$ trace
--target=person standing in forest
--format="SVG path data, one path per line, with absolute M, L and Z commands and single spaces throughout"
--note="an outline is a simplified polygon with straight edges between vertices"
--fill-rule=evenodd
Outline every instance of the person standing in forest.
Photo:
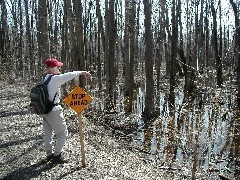
M 61 74 L 60 69 L 63 65 L 63 63 L 58 61 L 58 59 L 50 58 L 45 61 L 46 69 L 47 67 L 46 76 L 42 79 L 43 82 L 47 80 L 49 76 L 53 75 L 47 87 L 49 95 L 49 100 L 53 101 L 55 105 L 51 111 L 47 114 L 42 115 L 43 120 L 44 138 L 45 151 L 47 156 L 46 160 L 47 162 L 52 161 L 53 164 L 61 164 L 67 162 L 62 153 L 63 149 L 68 133 L 65 119 L 63 114 L 63 110 L 60 104 L 60 87 L 67 82 L 75 78 L 76 80 L 80 75 L 84 75 L 86 79 L 91 79 L 92 77 L 90 73 L 86 71 L 74 71 Z M 53 132 L 55 133 L 56 137 L 56 144 L 54 149 L 51 143 L 52 142 Z

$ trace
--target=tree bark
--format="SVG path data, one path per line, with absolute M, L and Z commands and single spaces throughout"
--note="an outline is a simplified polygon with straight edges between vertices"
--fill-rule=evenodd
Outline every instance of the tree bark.
M 129 73 L 130 75 L 130 62 L 129 64 L 130 56 L 130 37 L 129 31 L 130 27 L 129 18 L 130 20 L 129 14 L 130 14 L 129 10 L 130 8 L 130 4 L 129 0 L 125 0 L 125 21 L 124 38 L 124 47 L 123 64 L 123 72 L 125 80 L 125 88 L 124 97 L 125 103 L 124 101 L 125 107 L 125 112 L 128 112 L 129 108 L 129 98 L 130 94 L 129 90 L 130 78 Z
M 35 61 L 33 57 L 33 45 L 31 31 L 30 20 L 29 15 L 28 0 L 24 0 L 25 9 L 26 23 L 26 39 L 27 43 L 26 60 L 28 64 L 29 62 L 29 68 L 30 66 L 29 73 L 30 74 L 34 76 L 35 74 L 34 67 Z
M 22 58 L 23 52 L 23 39 L 24 35 L 23 30 L 23 15 L 22 11 L 21 0 L 18 1 L 19 13 L 19 33 L 18 37 L 19 36 L 18 48 L 17 57 L 19 58 L 17 58 L 19 62 L 19 66 L 17 66 L 18 70 L 17 68 L 16 75 L 17 73 L 20 77 L 24 77 L 25 70 L 24 67 L 25 58 Z
M 83 58 L 84 51 L 83 36 L 83 29 L 82 12 L 83 12 L 82 7 L 82 1 L 80 0 L 76 0 L 74 1 L 75 17 L 76 18 L 75 20 L 76 24 L 75 29 L 76 29 L 75 33 L 76 45 L 76 59 L 77 66 L 79 70 L 85 70 L 85 62 Z M 80 82 L 80 86 L 83 87 L 86 85 L 86 79 L 80 77 L 79 82 Z
M 47 1 L 45 0 L 39 0 L 38 3 L 38 20 L 37 27 L 38 33 L 37 33 L 38 51 L 38 56 L 40 61 L 44 61 L 48 58 L 50 53 L 49 52 L 49 47 L 48 30 L 48 26 L 47 19 L 48 21 L 47 8 Z M 40 65 L 40 62 L 38 62 L 39 64 Z M 40 67 L 42 66 L 38 66 Z
M 175 15 L 176 9 L 176 4 L 175 0 L 173 0 L 172 3 L 172 29 L 171 46 L 171 54 L 170 71 L 170 91 L 169 100 L 172 106 L 173 107 L 174 107 L 175 101 L 175 97 L 174 90 L 175 86 L 176 66 L 176 54 L 177 50 L 178 36 L 177 28 L 176 13 Z
M 222 60 L 219 54 L 218 45 L 217 28 L 216 12 L 214 6 L 213 0 L 211 2 L 211 8 L 213 19 L 213 45 L 215 54 L 216 62 L 217 78 L 217 85 L 220 86 L 221 86 L 223 82 L 222 73 Z
M 103 23 L 100 7 L 99 0 L 96 0 L 96 13 L 98 20 L 98 30 L 97 37 L 98 35 L 97 39 L 98 37 L 97 41 L 98 45 L 97 64 L 97 74 L 98 78 L 99 90 L 103 89 L 102 88 L 102 79 L 101 77 L 102 75 L 101 70 L 102 72 L 101 62 L 101 58 L 102 50 L 104 54 L 105 52 L 105 43 L 104 34 Z M 102 49 L 101 47 L 101 43 L 103 47 Z M 101 42 L 102 39 L 102 44 Z
M 130 94 L 129 99 L 129 112 L 132 112 L 133 101 L 134 83 L 134 65 L 135 57 L 134 59 L 135 53 L 135 19 L 136 9 L 135 0 L 132 0 L 131 3 L 130 23 L 130 72 L 129 76 L 130 76 L 129 90 Z
M 238 88 L 237 99 L 239 109 L 240 107 L 240 24 L 238 14 L 237 5 L 232 1 L 234 0 L 230 0 L 230 3 L 232 6 L 235 18 L 235 26 L 236 30 L 235 35 L 235 57 L 237 60 L 237 76 Z
M 76 58 L 77 60 L 77 49 L 76 44 L 77 44 L 75 36 L 76 36 L 75 31 L 75 29 L 74 24 L 75 20 L 72 9 L 73 9 L 72 6 L 71 0 L 64 0 L 64 9 L 67 20 L 66 29 L 66 34 L 69 35 L 69 48 L 71 52 L 70 56 L 69 58 L 72 63 L 69 65 L 71 69 L 78 70 L 78 64 Z M 65 53 L 67 52 L 63 52 L 61 53 Z M 69 30 L 69 34 L 68 32 Z
M 2 0 L 1 3 L 1 12 L 2 10 L 1 17 L 1 23 L 2 23 L 0 27 L 0 61 L 2 69 L 3 70 L 10 71 L 11 67 L 7 64 L 12 63 L 8 61 L 10 53 L 10 40 L 8 32 L 8 27 L 7 14 L 7 10 L 5 2 L 5 0 Z
M 109 33 L 108 46 L 109 44 L 108 51 L 108 69 L 107 69 L 109 76 L 109 80 L 108 78 L 109 83 L 109 87 L 107 90 L 110 96 L 110 101 L 115 102 L 115 99 L 111 99 L 114 98 L 114 89 L 116 86 L 115 61 L 115 53 L 116 35 L 115 19 L 114 10 L 114 6 L 115 0 L 110 0 L 109 5 L 109 14 L 108 18 L 109 22 Z
M 124 67 L 125 87 L 125 112 L 130 113 L 132 112 L 133 96 L 134 86 L 133 88 L 134 80 L 134 62 L 135 42 L 135 2 L 132 0 L 131 2 L 127 1 L 125 1 L 125 21 L 124 40 Z
M 146 89 L 145 106 L 143 114 L 143 117 L 150 118 L 153 114 L 155 110 L 154 109 L 154 90 L 153 71 L 153 55 L 152 57 L 153 51 L 153 40 L 151 26 L 151 4 L 149 0 L 144 0 L 144 13 L 145 17 L 144 21 L 145 29 L 145 63 L 146 83 Z

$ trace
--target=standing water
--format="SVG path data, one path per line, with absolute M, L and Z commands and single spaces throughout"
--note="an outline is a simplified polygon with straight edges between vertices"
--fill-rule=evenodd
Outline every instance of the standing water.
M 167 96 L 164 92 L 159 92 L 159 116 L 148 129 L 140 129 L 135 135 L 132 142 L 132 146 L 154 157 L 156 162 L 164 168 L 169 168 L 179 172 L 181 176 L 190 178 L 194 175 L 196 179 L 201 179 L 200 177 L 204 175 L 204 177 L 218 178 L 218 174 L 227 173 L 231 176 L 234 176 L 235 168 L 231 163 L 232 154 L 234 154 L 233 148 L 240 148 L 233 144 L 234 128 L 233 124 L 234 114 L 229 104 L 235 100 L 231 98 L 233 96 L 223 93 L 227 95 L 220 97 L 224 99 L 224 103 L 211 101 L 211 100 L 206 101 L 200 109 L 196 98 L 192 104 L 183 104 L 184 93 L 180 90 L 176 92 L 175 107 L 174 113 L 170 113 Z M 137 96 L 137 103 L 136 114 L 140 117 L 144 107 L 144 99 L 145 95 L 143 91 L 139 88 Z
M 145 130 L 141 116 L 144 109 L 145 101 L 145 90 L 139 87 L 136 94 L 133 108 L 134 112 L 129 116 L 125 115 L 124 110 L 124 94 L 120 87 L 117 88 L 116 111 L 116 123 L 123 123 L 129 121 L 134 121 L 139 128 L 127 137 L 132 137 L 130 145 L 135 149 L 146 153 L 146 157 L 162 168 L 170 170 L 178 174 L 179 178 L 184 179 L 219 179 L 219 174 L 226 174 L 230 177 L 237 176 L 238 174 L 240 147 L 239 135 L 240 125 L 238 121 L 240 114 L 239 110 L 234 110 L 232 102 L 235 102 L 235 97 L 231 91 L 215 90 L 214 93 L 210 90 L 199 93 L 195 99 L 191 101 L 184 101 L 184 94 L 181 88 L 175 92 L 175 109 L 173 110 L 169 107 L 168 94 L 161 90 L 158 95 L 159 113 L 159 117 L 155 119 Z M 105 107 L 104 104 L 104 96 L 95 99 L 95 104 L 103 111 Z M 204 100 L 200 107 L 200 100 Z

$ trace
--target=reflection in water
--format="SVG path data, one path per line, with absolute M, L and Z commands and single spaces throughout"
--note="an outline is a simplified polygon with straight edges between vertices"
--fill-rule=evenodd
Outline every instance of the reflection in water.
M 139 88 L 136 95 L 133 114 L 131 118 L 124 116 L 124 95 L 118 87 L 118 96 L 116 109 L 118 113 L 117 116 L 118 121 L 135 121 L 140 130 L 134 132 L 131 145 L 135 148 L 147 152 L 145 156 L 150 156 L 155 158 L 159 165 L 179 170 L 180 174 L 184 177 L 200 179 L 200 175 L 207 177 L 212 177 L 209 179 L 218 179 L 218 175 L 222 173 L 226 173 L 230 176 L 239 176 L 240 170 L 239 164 L 240 160 L 240 110 L 234 110 L 233 102 L 235 102 L 235 96 L 226 91 L 218 93 L 218 97 L 213 100 L 214 95 L 213 90 L 202 92 L 195 98 L 194 102 L 183 102 L 184 95 L 182 91 L 176 91 L 175 110 L 170 110 L 167 95 L 164 91 L 158 93 L 159 101 L 159 117 L 155 119 L 151 126 L 146 129 L 142 129 L 143 122 L 140 117 L 143 111 L 145 102 L 145 91 Z M 104 98 L 100 97 L 91 104 L 104 111 Z
M 239 177 L 240 179 L 240 136 L 240 112 L 238 109 L 235 113 L 234 119 L 233 120 L 231 124 L 233 133 L 232 143 L 233 142 L 231 147 L 230 148 L 230 152 L 229 156 L 230 160 L 229 164 L 233 166 L 234 169 L 235 167 L 235 177 Z
M 137 148 L 142 148 L 151 154 L 158 154 L 164 162 L 160 162 L 172 166 L 174 163 L 178 167 L 185 167 L 192 170 L 181 172 L 185 175 L 194 178 L 197 174 L 222 173 L 226 172 L 231 174 L 231 172 L 237 172 L 237 168 L 235 168 L 239 159 L 240 144 L 239 139 L 239 133 L 240 123 L 238 125 L 236 120 L 232 121 L 234 118 L 229 105 L 234 100 L 228 97 L 233 97 L 226 94 L 224 98 L 226 102 L 223 104 L 211 103 L 211 97 L 206 96 L 208 101 L 199 108 L 197 100 L 188 106 L 183 104 L 183 99 L 184 95 L 182 91 L 176 92 L 175 111 L 170 111 L 168 105 L 167 98 L 163 91 L 159 93 L 159 111 L 160 115 L 150 128 L 146 129 L 142 135 L 142 139 L 136 136 L 135 138 L 142 141 L 144 145 Z M 136 114 L 140 115 L 142 113 L 141 100 L 144 96 L 143 92 L 139 89 L 138 102 L 138 106 L 136 109 Z M 235 162 L 228 163 L 230 154 L 234 157 Z M 132 146 L 137 146 L 136 141 Z M 234 126 L 231 122 L 235 122 Z M 240 117 L 240 112 L 237 116 Z

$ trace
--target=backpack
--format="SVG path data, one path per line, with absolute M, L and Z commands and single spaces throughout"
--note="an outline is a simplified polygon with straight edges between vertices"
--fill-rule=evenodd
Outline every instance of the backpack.
M 54 104 L 54 102 L 57 92 L 55 95 L 53 101 L 51 101 L 49 100 L 49 96 L 47 88 L 47 86 L 53 75 L 50 75 L 46 81 L 44 83 L 43 80 L 31 89 L 30 94 L 30 100 L 31 98 L 30 107 L 30 111 L 35 114 L 41 115 L 44 114 L 48 114 L 56 104 Z

